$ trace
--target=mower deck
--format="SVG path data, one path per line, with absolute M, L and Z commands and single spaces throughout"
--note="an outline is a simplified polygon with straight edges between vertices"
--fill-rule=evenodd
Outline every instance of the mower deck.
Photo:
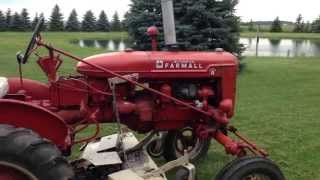
M 121 156 L 119 152 L 120 147 L 119 134 L 114 134 L 109 136 L 103 137 L 93 142 L 91 142 L 86 146 L 81 158 L 89 162 L 96 167 L 105 166 L 119 166 L 122 170 L 115 173 L 109 175 L 108 178 L 111 180 L 123 180 L 129 178 L 133 180 L 137 179 L 138 180 L 148 179 L 153 180 L 166 180 L 166 177 L 164 173 L 160 175 L 156 175 L 151 178 L 143 178 L 145 174 L 149 173 L 152 171 L 160 169 L 145 150 L 141 150 L 129 153 Z M 133 147 L 139 143 L 139 142 L 133 133 L 126 133 L 122 135 L 122 149 L 125 151 Z

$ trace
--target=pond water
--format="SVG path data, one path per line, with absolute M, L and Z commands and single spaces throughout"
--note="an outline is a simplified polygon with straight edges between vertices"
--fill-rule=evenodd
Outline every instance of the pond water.
M 101 48 L 105 49 L 109 51 L 122 51 L 126 49 L 131 47 L 130 42 L 129 44 L 128 40 L 122 39 L 104 40 L 87 40 L 81 39 L 83 40 L 74 40 L 70 42 L 73 44 L 75 44 L 80 46 L 81 47 L 86 47 Z
M 273 39 L 261 38 L 259 39 L 258 50 L 258 56 L 271 56 L 292 57 L 301 56 L 312 57 L 316 57 L 316 56 L 320 57 L 320 40 L 310 40 L 288 39 Z M 244 45 L 246 49 L 244 53 L 245 56 L 255 56 L 256 54 L 256 49 L 257 39 L 255 38 L 241 38 L 240 43 Z
M 320 57 L 320 40 L 309 40 L 287 39 L 274 39 L 260 38 L 259 42 L 258 51 L 258 56 L 270 56 L 293 57 L 298 56 L 315 57 Z M 111 51 L 122 51 L 126 49 L 132 47 L 128 40 L 124 39 L 104 40 L 87 40 L 83 39 L 81 40 L 74 40 L 70 43 L 75 44 L 81 47 L 85 47 L 102 48 Z M 257 41 L 256 38 L 241 38 L 240 43 L 244 45 L 246 49 L 244 53 L 245 56 L 256 56 L 256 45 Z

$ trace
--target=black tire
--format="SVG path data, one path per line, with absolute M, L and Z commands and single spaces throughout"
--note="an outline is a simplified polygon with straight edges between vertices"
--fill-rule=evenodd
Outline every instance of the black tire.
M 147 146 L 147 153 L 153 158 L 160 158 L 163 154 L 163 144 L 161 148 L 162 149 L 156 149 L 156 144 L 159 143 L 155 140 L 156 141 L 153 141 L 149 144 Z
M 268 159 L 261 157 L 242 157 L 244 158 L 239 158 L 231 162 L 224 167 L 215 178 L 215 180 L 246 180 L 250 175 L 254 175 L 262 177 L 267 180 L 285 180 L 285 178 L 282 173 L 280 169 L 275 163 Z
M 178 134 L 182 132 L 180 131 L 169 131 L 165 139 L 164 146 L 164 150 L 163 155 L 166 161 L 171 161 L 183 156 L 183 152 L 179 151 L 177 151 L 177 147 L 176 146 Z M 190 158 L 192 161 L 196 161 L 206 156 L 209 149 L 211 142 L 211 138 L 203 140 L 197 139 L 198 144 L 190 153 Z
M 57 148 L 57 147 L 47 140 L 43 139 L 37 134 L 31 130 L 22 128 L 14 128 L 13 126 L 5 125 L 0 125 L 0 165 L 4 168 L 12 168 L 12 170 L 25 175 L 26 179 L 47 180 L 68 180 L 73 179 L 74 175 L 72 168 L 64 157 L 62 157 L 61 153 Z M 15 179 L 19 179 L 20 178 L 12 177 Z M 0 172 L 0 178 L 1 176 L 1 170 Z

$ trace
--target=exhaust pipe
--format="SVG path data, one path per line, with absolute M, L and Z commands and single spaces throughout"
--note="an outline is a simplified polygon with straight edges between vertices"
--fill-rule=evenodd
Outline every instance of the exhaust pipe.
M 176 37 L 175 22 L 174 15 L 173 0 L 161 0 L 162 13 L 163 23 L 164 32 L 165 40 L 166 45 L 169 46 L 175 45 L 177 44 Z

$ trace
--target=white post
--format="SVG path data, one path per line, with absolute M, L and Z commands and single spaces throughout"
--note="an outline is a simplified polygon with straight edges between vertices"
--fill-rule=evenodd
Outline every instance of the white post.
M 166 45 L 172 45 L 177 44 L 176 37 L 175 22 L 174 15 L 173 0 L 161 0 L 162 12 L 163 24 L 165 40 Z

